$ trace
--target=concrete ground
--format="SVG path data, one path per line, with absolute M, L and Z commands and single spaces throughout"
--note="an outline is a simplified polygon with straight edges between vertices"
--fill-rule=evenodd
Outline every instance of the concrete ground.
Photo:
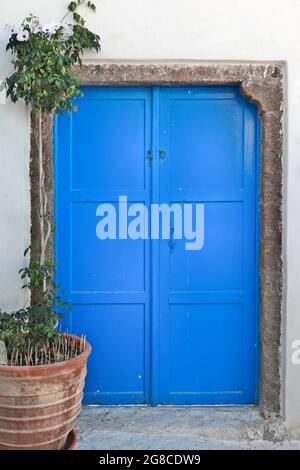
M 268 426 L 256 408 L 205 408 L 183 407 L 179 408 L 163 407 L 146 407 L 142 406 L 132 407 L 99 407 L 90 406 L 84 407 L 77 423 L 78 449 L 87 450 L 183 450 L 228 449 L 300 449 L 300 441 L 287 440 L 285 435 L 284 426 L 279 421 Z

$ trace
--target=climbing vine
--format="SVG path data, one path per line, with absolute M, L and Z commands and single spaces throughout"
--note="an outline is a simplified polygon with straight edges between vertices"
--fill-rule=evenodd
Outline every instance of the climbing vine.
M 52 229 L 51 215 L 48 211 L 48 200 L 45 188 L 44 163 L 42 131 L 42 123 L 43 113 L 59 113 L 66 111 L 77 110 L 76 98 L 81 95 L 80 82 L 72 68 L 76 65 L 82 66 L 82 55 L 85 49 L 100 51 L 100 37 L 85 26 L 85 20 L 79 12 L 82 5 L 86 4 L 90 10 L 96 11 L 96 7 L 91 1 L 77 0 L 68 4 L 66 13 L 60 22 L 54 22 L 42 24 L 38 18 L 32 14 L 25 18 L 19 26 L 8 26 L 9 37 L 6 50 L 11 52 L 14 71 L 6 80 L 7 95 L 15 102 L 22 98 L 31 107 L 33 115 L 37 115 L 38 121 L 39 175 L 39 210 L 40 232 L 40 267 L 45 265 L 47 247 Z M 46 291 L 46 276 L 44 276 L 43 285 L 43 291 Z
M 72 68 L 76 64 L 82 65 L 82 54 L 85 49 L 100 51 L 100 37 L 86 28 L 84 19 L 77 11 L 85 2 L 91 10 L 95 12 L 96 6 L 89 1 L 83 0 L 69 2 L 67 13 L 60 22 L 53 22 L 46 24 L 42 24 L 37 16 L 30 15 L 24 19 L 20 26 L 8 26 L 10 36 L 5 50 L 12 52 L 12 63 L 14 67 L 13 73 L 6 79 L 7 95 L 11 97 L 13 103 L 23 98 L 26 103 L 31 105 L 34 114 L 44 111 L 55 113 L 65 110 L 70 111 L 77 96 L 82 94 L 79 88 L 80 82 Z M 71 14 L 74 24 L 66 22 Z
M 52 259 L 47 259 L 47 248 L 53 228 L 52 215 L 49 210 L 49 203 L 45 186 L 44 162 L 45 158 L 43 146 L 42 125 L 44 115 L 66 112 L 77 111 L 76 98 L 82 95 L 79 81 L 74 70 L 74 65 L 82 66 L 82 56 L 85 49 L 93 50 L 97 52 L 100 50 L 100 37 L 86 27 L 86 22 L 80 12 L 83 5 L 92 11 L 97 11 L 93 2 L 85 0 L 76 0 L 68 3 L 66 13 L 60 21 L 43 24 L 38 17 L 31 14 L 25 18 L 19 26 L 14 25 L 6 26 L 9 36 L 6 48 L 12 55 L 13 72 L 8 76 L 5 82 L 7 95 L 14 103 L 21 99 L 30 106 L 33 117 L 38 120 L 38 156 L 39 180 L 38 197 L 39 201 L 38 214 L 40 241 L 37 251 L 30 246 L 31 256 L 29 266 L 21 269 L 20 274 L 24 282 L 24 288 L 31 290 L 31 306 L 26 305 L 21 310 L 7 314 L 0 311 L 0 340 L 5 341 L 7 348 L 11 351 L 23 351 L 36 346 L 40 347 L 51 344 L 57 336 L 55 329 L 57 314 L 54 310 L 54 306 L 59 304 L 58 286 L 54 282 L 55 266 Z M 17 357 L 14 363 L 23 362 Z M 35 292 L 40 292 L 37 296 L 32 295 Z

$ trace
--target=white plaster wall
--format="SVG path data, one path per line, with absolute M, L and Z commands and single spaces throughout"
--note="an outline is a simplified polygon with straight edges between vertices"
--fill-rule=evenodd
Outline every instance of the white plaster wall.
M 289 429 L 300 436 L 300 366 L 293 365 L 290 360 L 292 340 L 300 338 L 300 212 L 299 208 L 300 192 L 300 0 L 252 0 L 247 2 L 239 0 L 95 0 L 98 10 L 96 14 L 89 14 L 89 25 L 102 36 L 102 53 L 98 56 L 87 54 L 86 60 L 93 61 L 104 60 L 177 60 L 254 61 L 285 60 L 287 65 L 286 100 L 285 177 L 286 181 L 285 192 L 284 225 L 286 250 L 285 263 L 285 298 L 283 352 L 284 361 L 282 367 L 283 397 Z M 13 308 L 23 301 L 18 288 L 17 270 L 22 262 L 22 252 L 29 239 L 29 186 L 28 177 L 29 143 L 29 116 L 24 105 L 0 104 L 0 296 L 0 307 Z M 62 17 L 67 0 L 12 0 L 0 3 L 0 29 L 7 23 L 15 23 L 30 12 L 39 15 L 42 21 L 58 20 Z M 5 37 L 0 32 L 0 79 L 9 71 L 9 58 L 4 49 Z

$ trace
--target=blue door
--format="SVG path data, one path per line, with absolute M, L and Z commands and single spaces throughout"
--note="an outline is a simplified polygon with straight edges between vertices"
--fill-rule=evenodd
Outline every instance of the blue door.
M 77 334 L 86 334 L 94 349 L 89 361 L 85 395 L 85 403 L 114 404 L 251 404 L 257 401 L 258 326 L 257 315 L 257 251 L 258 227 L 257 204 L 258 158 L 258 118 L 256 108 L 245 100 L 236 87 L 116 88 L 89 87 L 83 89 L 84 97 L 78 102 L 79 112 L 57 117 L 55 127 L 55 170 L 56 256 L 59 266 L 58 281 L 64 291 L 64 298 L 72 303 L 72 312 L 65 317 L 66 328 Z M 119 214 L 126 214 L 128 224 L 132 219 L 132 210 L 137 204 L 145 207 L 146 213 L 151 214 L 151 205 L 167 204 L 184 210 L 188 205 L 194 216 L 200 206 L 203 225 L 202 239 L 198 248 L 186 249 L 191 240 L 184 229 L 182 238 L 176 236 L 172 209 L 169 236 L 150 240 L 152 218 L 135 238 L 129 238 Z M 108 238 L 97 236 L 97 223 L 110 212 L 116 222 L 115 232 L 107 226 Z

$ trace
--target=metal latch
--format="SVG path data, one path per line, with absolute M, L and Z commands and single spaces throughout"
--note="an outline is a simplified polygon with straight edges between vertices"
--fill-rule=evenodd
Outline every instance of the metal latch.
M 146 156 L 147 162 L 147 164 L 150 168 L 152 163 L 153 158 L 152 153 L 149 149 L 149 151 L 147 151 L 147 158 Z
M 159 152 L 159 160 L 162 164 L 164 161 L 166 156 L 166 152 L 164 150 L 160 149 Z

